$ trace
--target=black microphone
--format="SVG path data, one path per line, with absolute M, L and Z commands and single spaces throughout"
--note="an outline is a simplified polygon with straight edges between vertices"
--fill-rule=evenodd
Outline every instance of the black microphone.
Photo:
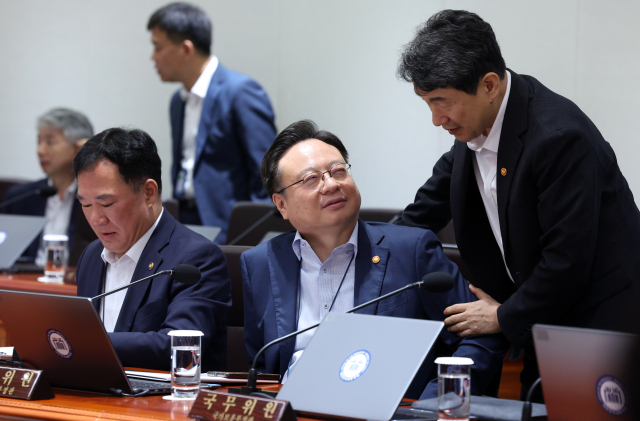
M 370 305 L 391 297 L 410 289 L 418 287 L 432 293 L 441 293 L 446 292 L 452 289 L 454 285 L 454 280 L 451 274 L 444 272 L 435 272 L 424 275 L 421 281 L 409 284 L 399 289 L 374 299 L 348 310 L 346 313 L 352 313 Z M 257 375 L 256 366 L 259 358 L 265 350 L 272 346 L 312 329 L 318 327 L 321 323 L 317 323 L 304 329 L 299 330 L 274 340 L 263 346 L 256 354 L 251 367 L 248 373 L 247 386 L 239 388 L 234 388 L 232 393 L 236 393 L 249 395 L 255 392 L 259 392 L 262 390 L 257 387 Z
M 9 205 L 20 201 L 28 197 L 35 195 L 39 195 L 45 198 L 51 197 L 57 193 L 57 188 L 53 186 L 44 186 L 44 187 L 37 189 L 29 191 L 13 198 L 0 203 L 0 208 L 2 208 Z
M 104 293 L 91 298 L 89 299 L 92 301 L 114 293 L 130 287 L 138 283 L 163 275 L 172 275 L 175 281 L 191 285 L 195 284 L 200 280 L 201 276 L 199 268 L 188 264 L 178 264 L 171 270 L 167 270 L 161 271 L 149 276 L 123 286 Z

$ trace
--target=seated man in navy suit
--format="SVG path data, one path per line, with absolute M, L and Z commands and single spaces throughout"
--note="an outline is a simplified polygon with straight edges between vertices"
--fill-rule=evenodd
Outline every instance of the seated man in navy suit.
M 42 241 L 42 235 L 51 234 L 63 234 L 69 236 L 70 265 L 75 266 L 80 255 L 86 246 L 97 238 L 89 226 L 75 198 L 77 186 L 72 167 L 74 156 L 85 141 L 93 135 L 93 128 L 87 117 L 79 112 L 64 108 L 55 108 L 40 116 L 37 121 L 38 136 L 37 153 L 40 165 L 47 177 L 37 181 L 13 186 L 6 192 L 5 201 L 30 192 L 34 194 L 5 207 L 2 212 L 8 214 L 46 216 L 48 219 L 41 236 L 37 237 L 25 251 L 20 260 L 44 265 L 44 249 Z M 47 197 L 34 193 L 47 185 L 57 188 L 57 193 Z
M 177 222 L 168 212 L 164 212 L 161 200 L 161 163 L 154 141 L 144 131 L 113 128 L 104 131 L 89 139 L 74 159 L 74 170 L 78 180 L 78 197 L 86 217 L 99 239 L 88 246 L 80 259 L 77 269 L 78 296 L 91 297 L 116 288 L 160 271 L 173 269 L 177 264 L 190 264 L 199 268 L 203 277 L 194 285 L 181 284 L 168 276 L 162 276 L 143 282 L 94 302 L 115 350 L 124 366 L 169 370 L 171 356 L 169 330 L 198 330 L 203 332 L 201 357 L 203 370 L 224 370 L 226 366 L 226 323 L 231 299 L 229 274 L 222 251 L 210 241 Z
M 436 320 L 444 320 L 443 310 L 452 304 L 476 300 L 455 264 L 446 258 L 436 237 L 431 231 L 380 223 L 364 222 L 358 218 L 361 202 L 360 193 L 351 175 L 347 151 L 339 139 L 329 132 L 318 130 L 311 121 L 301 121 L 291 125 L 278 135 L 262 161 L 261 176 L 265 188 L 284 218 L 289 220 L 298 231 L 283 234 L 246 252 L 241 256 L 245 317 L 245 342 L 251 360 L 263 345 L 277 338 L 319 322 L 330 311 L 345 312 L 353 307 L 417 281 L 428 273 L 442 271 L 452 274 L 455 280 L 455 287 L 449 293 L 435 294 L 413 289 L 363 309 L 357 313 Z M 443 329 L 440 337 L 454 356 L 473 358 L 472 394 L 483 394 L 494 375 L 500 369 L 508 344 L 501 334 L 461 338 Z M 263 371 L 288 375 L 314 333 L 310 331 L 266 350 L 259 365 Z M 437 384 L 432 350 L 407 393 L 407 397 L 437 397 Z M 389 169 L 381 169 L 383 177 L 388 174 Z

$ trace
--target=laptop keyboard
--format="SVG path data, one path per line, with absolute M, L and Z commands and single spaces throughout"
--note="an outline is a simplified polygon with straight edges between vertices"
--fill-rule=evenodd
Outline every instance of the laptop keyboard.
M 129 379 L 129 381 L 133 390 L 141 390 L 146 389 L 150 391 L 162 391 L 171 392 L 171 384 L 166 382 L 155 382 L 151 381 L 137 380 Z

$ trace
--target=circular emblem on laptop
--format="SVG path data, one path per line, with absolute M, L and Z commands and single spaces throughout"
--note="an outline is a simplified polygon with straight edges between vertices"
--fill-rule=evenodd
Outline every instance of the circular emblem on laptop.
M 365 350 L 360 350 L 350 355 L 342 364 L 339 374 L 341 380 L 348 382 L 355 380 L 361 376 L 367 369 L 370 363 L 371 356 L 369 352 Z
M 7 237 L 7 233 L 3 231 L 0 231 L 0 244 L 1 244 L 5 241 Z
M 600 377 L 596 385 L 596 392 L 598 400 L 603 409 L 610 414 L 616 416 L 622 416 L 627 410 L 627 396 L 626 391 L 621 382 L 613 376 L 607 375 Z
M 61 333 L 55 329 L 51 329 L 47 331 L 47 340 L 49 344 L 56 354 L 61 357 L 65 359 L 69 359 L 73 356 L 73 352 L 70 344 L 66 337 Z

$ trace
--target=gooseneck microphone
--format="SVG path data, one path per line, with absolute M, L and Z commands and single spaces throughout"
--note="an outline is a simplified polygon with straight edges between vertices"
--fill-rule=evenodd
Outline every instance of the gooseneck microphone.
M 198 282 L 201 277 L 201 272 L 197 267 L 187 264 L 178 264 L 171 270 L 164 270 L 149 276 L 112 290 L 96 296 L 89 299 L 92 301 L 114 293 L 130 287 L 138 283 L 163 275 L 172 275 L 174 280 L 181 283 L 192 285 Z
M 2 208 L 9 205 L 20 201 L 31 196 L 35 195 L 39 195 L 45 198 L 51 197 L 57 193 L 57 188 L 53 186 L 45 186 L 38 189 L 32 190 L 0 203 L 0 208 Z
M 346 313 L 352 313 L 377 302 L 396 295 L 407 290 L 419 287 L 431 293 L 441 293 L 446 292 L 452 289 L 454 285 L 454 280 L 451 274 L 444 272 L 435 272 L 424 275 L 421 281 L 409 284 L 401 288 L 357 306 L 347 311 Z M 317 327 L 321 324 L 318 323 L 276 339 L 263 346 L 256 354 L 251 367 L 248 373 L 247 386 L 238 389 L 234 389 L 234 392 L 248 395 L 262 390 L 257 387 L 257 375 L 256 366 L 259 358 L 265 350 L 272 346 L 312 329 Z

